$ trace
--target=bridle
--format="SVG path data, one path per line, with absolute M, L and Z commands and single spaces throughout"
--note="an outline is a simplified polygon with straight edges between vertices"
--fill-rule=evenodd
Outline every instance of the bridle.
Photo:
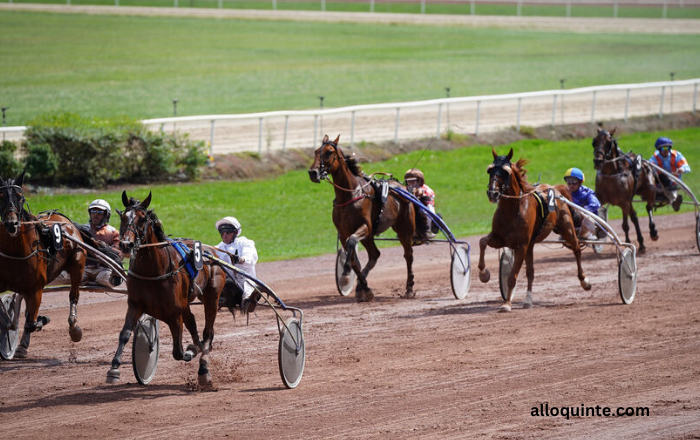
M 132 232 L 134 237 L 134 242 L 128 242 L 134 244 L 131 246 L 132 258 L 142 246 L 143 241 L 145 240 L 148 228 L 152 223 L 153 221 L 146 209 L 135 207 L 125 209 L 124 214 L 129 219 L 126 225 L 122 222 L 120 234 L 123 238 L 127 232 Z M 142 228 L 137 227 L 135 220 L 136 218 L 136 212 L 143 212 L 145 218 Z
M 10 181 L 10 183 L 0 186 L 0 190 L 5 191 L 7 195 L 7 200 L 1 208 L 0 206 L 2 221 L 6 224 L 11 223 L 4 220 L 9 213 L 13 213 L 17 216 L 18 222 L 14 225 L 18 227 L 23 215 L 25 211 L 24 207 L 25 201 L 21 186 L 14 184 L 14 181 Z M 19 198 L 18 204 L 19 208 L 15 205 L 13 194 L 16 194 Z
M 505 194 L 511 183 L 511 174 L 512 170 L 510 161 L 504 158 L 497 158 L 487 169 L 488 174 L 490 175 L 489 182 L 487 189 L 487 195 L 490 199 L 502 197 L 510 197 Z M 492 181 L 497 177 L 501 178 L 500 184 L 496 190 L 492 189 Z
M 344 188 L 336 184 L 330 179 L 328 170 L 323 159 L 319 157 L 319 180 L 325 180 L 337 189 L 347 192 L 353 193 L 359 190 L 357 189 L 358 188 L 350 189 Z M 332 147 L 333 149 L 335 160 L 345 160 L 339 152 L 337 143 L 329 140 L 323 142 L 319 150 L 323 149 L 327 145 Z M 361 187 L 358 189 L 364 193 L 364 189 L 371 184 L 372 180 L 371 178 L 366 184 L 359 186 Z M 368 196 L 366 193 L 350 201 L 353 202 Z M 384 174 L 382 173 L 374 173 L 377 174 Z

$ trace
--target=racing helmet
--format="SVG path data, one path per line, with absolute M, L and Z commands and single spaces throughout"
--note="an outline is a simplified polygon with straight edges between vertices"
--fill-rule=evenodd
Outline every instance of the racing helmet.
M 105 215 L 103 219 L 103 224 L 108 224 L 110 219 L 111 213 L 111 207 L 108 202 L 102 199 L 96 199 L 89 204 L 88 211 L 88 215 L 92 209 L 99 209 L 105 212 Z
M 412 168 L 408 170 L 407 170 L 404 176 L 404 180 L 406 181 L 406 185 L 409 186 L 408 183 L 409 180 L 416 179 L 417 181 L 417 186 L 421 186 L 425 184 L 423 172 L 416 168 Z
M 672 147 L 673 143 L 671 139 L 667 137 L 660 137 L 656 140 L 655 145 L 656 150 L 660 150 L 664 147 Z
M 573 167 L 567 170 L 564 176 L 565 181 L 567 177 L 572 177 L 578 179 L 582 184 L 585 180 L 585 175 L 579 168 Z
M 227 216 L 217 221 L 215 225 L 219 233 L 224 232 L 234 232 L 237 237 L 242 228 L 240 222 L 236 218 L 231 216 Z

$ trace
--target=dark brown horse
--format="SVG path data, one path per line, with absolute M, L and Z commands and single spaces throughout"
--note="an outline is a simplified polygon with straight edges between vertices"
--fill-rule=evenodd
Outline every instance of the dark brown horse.
M 146 313 L 166 323 L 172 334 L 174 359 L 188 362 L 200 352 L 199 381 L 201 386 L 211 386 L 211 377 L 208 370 L 209 356 L 214 335 L 213 328 L 218 307 L 218 301 L 225 282 L 225 274 L 222 268 L 207 261 L 192 281 L 185 260 L 169 241 L 154 211 L 148 209 L 151 199 L 151 194 L 142 202 L 132 198 L 128 199 L 125 190 L 122 195 L 122 201 L 126 209 L 119 213 L 121 220 L 120 232 L 122 239 L 120 246 L 125 255 L 130 255 L 130 265 L 127 277 L 128 307 L 124 325 L 119 337 L 119 345 L 107 376 L 107 383 L 117 382 L 120 376 L 119 369 L 123 349 L 142 314 Z M 203 303 L 205 315 L 205 327 L 203 333 L 203 341 L 199 339 L 195 318 L 190 309 L 190 304 L 196 297 Z M 182 342 L 183 322 L 190 333 L 194 344 L 183 351 Z
M 373 294 L 368 286 L 366 278 L 378 260 L 380 253 L 373 238 L 392 227 L 403 247 L 407 267 L 406 298 L 414 297 L 414 276 L 412 271 L 413 255 L 412 242 L 415 231 L 414 207 L 411 203 L 397 196 L 389 190 L 386 196 L 386 201 L 382 204 L 381 195 L 377 195 L 371 179 L 364 176 L 354 158 L 344 155 L 338 144 L 339 136 L 332 142 L 327 135 L 323 139 L 322 144 L 315 152 L 315 158 L 308 172 L 312 182 L 318 183 L 330 174 L 335 191 L 335 197 L 332 217 L 347 256 L 341 280 L 347 284 L 351 267 L 357 275 L 358 281 L 355 294 L 358 302 L 373 300 Z M 365 267 L 361 268 L 355 249 L 358 242 L 361 242 L 367 251 L 369 259 Z M 389 180 L 388 185 L 402 186 L 398 182 Z
M 630 243 L 628 217 L 630 217 L 635 228 L 639 245 L 638 252 L 643 254 L 646 250 L 637 215 L 633 205 L 633 197 L 639 194 L 646 203 L 646 209 L 648 214 L 650 235 L 653 241 L 658 240 L 658 234 L 652 215 L 657 193 L 654 177 L 655 174 L 649 165 L 638 155 L 631 153 L 624 153 L 620 150 L 614 137 L 615 129 L 609 132 L 598 127 L 598 132 L 592 143 L 594 150 L 594 166 L 596 170 L 595 192 L 597 197 L 602 205 L 609 204 L 618 206 L 622 209 L 623 219 L 622 226 L 625 234 L 626 242 Z
M 484 252 L 487 245 L 494 248 L 507 247 L 514 250 L 514 262 L 508 280 L 508 290 L 507 299 L 501 307 L 500 311 L 507 312 L 511 310 L 511 301 L 518 274 L 523 262 L 527 263 L 526 273 L 528 281 L 527 293 L 524 308 L 532 308 L 532 283 L 534 278 L 533 255 L 534 244 L 542 241 L 552 232 L 560 234 L 573 251 L 576 259 L 580 284 L 585 290 L 589 290 L 591 286 L 581 267 L 581 250 L 576 234 L 572 214 L 568 206 L 556 197 L 563 196 L 570 200 L 570 194 L 564 185 L 551 186 L 543 184 L 534 187 L 528 183 L 525 176 L 526 170 L 522 167 L 528 162 L 522 158 L 515 164 L 510 163 L 514 152 L 511 148 L 507 156 L 498 156 L 495 150 L 491 150 L 495 161 L 486 169 L 490 176 L 487 194 L 490 202 L 498 204 L 492 220 L 492 231 L 480 239 L 479 276 L 482 282 L 488 282 L 491 274 L 485 267 Z
M 72 340 L 77 343 L 82 337 L 82 331 L 77 322 L 77 306 L 79 298 L 79 289 L 86 260 L 85 252 L 75 243 L 64 237 L 67 235 L 82 242 L 80 232 L 66 216 L 53 212 L 36 217 L 26 208 L 22 187 L 24 176 L 23 172 L 18 178 L 5 180 L 0 177 L 0 210 L 2 218 L 0 229 L 0 292 L 8 290 L 19 293 L 26 304 L 26 318 L 19 346 L 14 355 L 19 358 L 26 357 L 32 332 L 41 330 L 49 321 L 48 317 L 38 316 L 44 287 L 58 276 L 64 270 L 70 274 L 71 284 L 70 294 L 69 333 Z M 62 249 L 57 250 L 46 231 L 56 226 L 61 229 Z

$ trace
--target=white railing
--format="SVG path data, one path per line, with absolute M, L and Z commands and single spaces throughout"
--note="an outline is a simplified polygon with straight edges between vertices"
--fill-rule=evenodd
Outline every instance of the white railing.
M 699 78 L 687 80 L 600 86 L 483 96 L 446 98 L 420 101 L 351 106 L 338 108 L 298 111 L 280 111 L 244 114 L 190 116 L 149 119 L 141 121 L 152 129 L 185 132 L 193 139 L 208 142 L 211 154 L 247 151 L 268 152 L 274 150 L 318 146 L 319 137 L 326 133 L 330 135 L 343 134 L 343 140 L 353 146 L 357 139 L 369 142 L 394 141 L 435 137 L 447 132 L 476 136 L 485 131 L 492 131 L 511 127 L 518 131 L 524 126 L 537 126 L 589 122 L 594 125 L 597 121 L 652 115 L 662 116 L 668 113 L 696 110 Z M 1 132 L 20 136 L 26 127 L 2 127 Z

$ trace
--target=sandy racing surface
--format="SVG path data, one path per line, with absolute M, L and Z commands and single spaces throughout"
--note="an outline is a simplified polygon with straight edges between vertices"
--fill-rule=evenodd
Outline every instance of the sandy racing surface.
M 195 391 L 197 364 L 173 361 L 169 331 L 161 326 L 161 352 L 155 380 L 148 386 L 138 385 L 131 370 L 131 343 L 126 347 L 120 385 L 104 384 L 126 309 L 125 296 L 83 292 L 78 317 L 85 333 L 82 342 L 71 343 L 67 333 L 67 293 L 46 293 L 43 310 L 53 321 L 32 339 L 28 360 L 0 362 L 0 424 L 8 438 L 251 438 L 561 438 L 694 438 L 700 430 L 700 344 L 699 253 L 694 240 L 695 217 L 690 213 L 656 218 L 661 238 L 656 242 L 647 239 L 648 253 L 638 258 L 638 293 L 632 305 L 622 305 L 617 289 L 617 261 L 611 249 L 598 256 L 585 249 L 583 266 L 594 287 L 586 293 L 578 285 L 572 253 L 555 245 L 539 245 L 535 252 L 535 309 L 522 310 L 523 288 L 518 289 L 513 313 L 500 314 L 495 249 L 486 251 L 493 281 L 482 285 L 473 272 L 471 289 L 466 300 L 454 300 L 449 286 L 449 251 L 445 243 L 416 248 L 416 300 L 399 299 L 406 275 L 399 248 L 385 249 L 369 281 L 377 300 L 367 305 L 337 295 L 334 283 L 334 255 L 259 265 L 258 275 L 288 303 L 303 309 L 307 356 L 305 373 L 299 387 L 289 391 L 282 385 L 277 366 L 278 333 L 272 311 L 260 308 L 247 325 L 220 311 L 216 325 L 212 369 L 216 392 Z M 532 417 L 531 409 L 545 403 L 551 406 L 649 407 L 649 417 Z M 474 267 L 478 257 L 478 237 L 468 237 Z M 202 329 L 201 306 L 194 306 Z M 620 232 L 619 221 L 611 223 Z

